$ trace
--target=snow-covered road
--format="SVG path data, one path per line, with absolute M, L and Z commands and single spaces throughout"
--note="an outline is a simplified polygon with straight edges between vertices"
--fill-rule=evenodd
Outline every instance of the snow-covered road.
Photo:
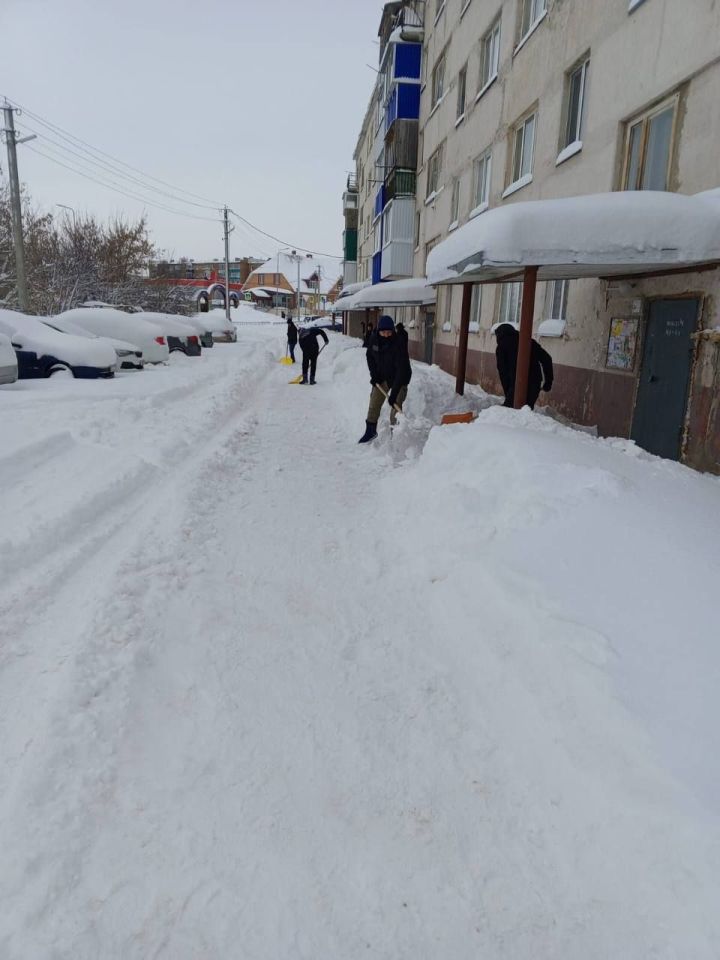
M 712 586 L 717 580 L 717 481 L 577 434 L 537 417 L 490 409 L 474 426 L 435 429 L 426 448 L 421 415 L 433 412 L 443 376 L 418 370 L 408 408 L 415 420 L 369 448 L 358 448 L 368 388 L 361 350 L 338 335 L 320 359 L 317 388 L 288 386 L 295 368 L 281 367 L 282 329 L 248 326 L 237 343 L 108 383 L 32 383 L 2 389 L 0 600 L 0 764 L 0 956 L 5 960 L 169 960 L 474 959 L 715 960 L 720 953 L 720 861 L 716 620 Z M 696 565 L 665 579 L 661 545 L 669 539 L 677 562 Z M 663 537 L 650 536 L 658 512 L 678 497 Z M 656 610 L 673 581 L 683 601 Z

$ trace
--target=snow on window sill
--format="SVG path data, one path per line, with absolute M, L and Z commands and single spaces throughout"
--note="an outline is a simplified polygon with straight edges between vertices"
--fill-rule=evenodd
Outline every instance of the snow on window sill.
M 480 332 L 480 326 L 479 322 L 475 321 L 470 323 L 468 328 L 470 333 L 476 334 Z
M 432 108 L 429 114 L 427 119 L 429 120 L 440 107 L 444 101 L 447 95 L 445 92 L 435 103 Z
M 460 13 L 460 19 L 463 19 L 462 18 L 468 9 L 472 1 L 473 0 L 466 0 L 466 2 L 464 3 Z
M 531 183 L 533 180 L 532 174 L 527 174 L 507 187 L 507 188 L 502 195 L 502 200 L 510 196 Z
M 567 325 L 567 320 L 556 318 L 548 318 L 540 323 L 538 330 L 538 336 L 548 338 L 560 338 L 564 336 Z
M 446 4 L 443 2 L 436 14 L 434 21 L 434 25 L 437 25 L 438 21 L 443 13 L 445 9 Z
M 581 152 L 584 143 L 580 140 L 576 140 L 563 149 L 556 159 L 556 166 L 559 166 L 567 160 Z
M 489 208 L 489 204 L 487 201 L 480 204 L 470 211 L 469 220 L 485 212 Z
M 448 229 L 448 233 L 449 233 L 457 229 L 459 225 L 459 221 L 456 219 L 449 225 Z
M 498 77 L 497 70 L 492 77 L 488 80 L 478 92 L 475 98 L 475 104 L 479 101 L 495 82 Z
M 645 2 L 645 0 L 629 0 L 628 13 L 632 13 L 635 10 Z
M 436 199 L 444 189 L 444 185 L 435 191 L 434 191 L 426 198 L 424 202 L 426 206 L 434 202 Z
M 535 21 L 529 28 L 526 34 L 521 39 L 513 52 L 513 56 L 517 55 L 547 16 L 547 8 Z
M 442 327 L 442 332 L 451 332 L 452 330 L 452 324 L 449 322 L 445 322 Z
M 455 124 L 456 129 L 464 120 L 465 118 L 465 113 L 464 112 L 456 119 Z

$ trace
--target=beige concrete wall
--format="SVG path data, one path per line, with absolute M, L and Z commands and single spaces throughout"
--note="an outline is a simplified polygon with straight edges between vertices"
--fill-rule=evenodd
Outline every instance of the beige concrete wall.
M 647 0 L 631 14 L 626 0 L 548 0 L 547 16 L 517 50 L 520 0 L 471 0 L 461 17 L 466 0 L 447 0 L 438 21 L 426 23 L 425 76 L 420 119 L 422 151 L 419 161 L 418 205 L 421 215 L 420 243 L 415 253 L 415 275 L 424 272 L 426 243 L 448 235 L 453 177 L 461 177 L 459 223 L 467 221 L 471 206 L 473 158 L 490 145 L 493 152 L 490 205 L 619 189 L 626 120 L 674 92 L 680 99 L 670 188 L 689 194 L 720 185 L 720 3 L 710 0 Z M 600 281 L 574 281 L 569 288 L 567 333 L 564 338 L 543 341 L 559 363 L 598 370 L 604 367 L 610 319 L 628 309 L 627 303 L 645 297 L 696 292 L 714 304 L 720 291 L 717 273 L 644 281 L 620 293 Z M 589 50 L 590 66 L 581 151 L 558 166 L 567 71 Z M 513 124 L 534 105 L 538 109 L 532 182 L 503 201 L 502 194 L 508 185 Z M 480 39 L 500 11 L 502 16 L 499 76 L 476 102 L 480 69 Z M 498 316 L 499 288 L 485 287 L 480 331 L 470 335 L 470 350 L 490 352 L 495 346 L 489 329 Z M 445 156 L 438 195 L 432 203 L 425 204 L 427 159 L 444 140 Z M 442 329 L 446 314 L 443 294 L 438 303 L 437 342 L 447 347 L 456 344 L 461 296 L 455 293 L 449 332 Z M 433 110 L 430 103 L 432 71 L 440 51 L 446 50 L 445 97 Z M 465 119 L 456 127 L 457 75 L 466 62 L 468 67 Z M 539 285 L 535 324 L 545 318 L 545 284 Z M 703 322 L 711 326 L 718 321 L 714 306 L 704 311 Z

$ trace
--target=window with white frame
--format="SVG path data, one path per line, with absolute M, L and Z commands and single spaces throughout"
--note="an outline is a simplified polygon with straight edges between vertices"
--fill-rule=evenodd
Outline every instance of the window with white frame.
M 530 177 L 532 173 L 536 119 L 536 114 L 532 114 L 517 125 L 514 130 L 513 135 L 512 183 L 516 183 Z
M 547 295 L 546 314 L 548 319 L 567 320 L 567 308 L 569 284 L 569 280 L 558 280 L 547 283 Z
M 478 284 L 474 284 L 472 288 L 472 292 L 470 310 L 470 314 L 469 331 L 473 333 L 479 332 L 480 328 L 480 323 L 482 303 L 482 286 Z
M 545 14 L 547 9 L 547 0 L 521 0 L 521 15 L 519 40 L 522 41 L 535 27 Z
M 489 205 L 491 166 L 491 149 L 487 149 L 485 152 L 475 159 L 473 166 L 474 187 L 473 206 L 473 210 L 477 211 Z
M 456 117 L 458 121 L 465 115 L 466 97 L 467 75 L 467 64 L 460 71 L 458 75 L 457 94 Z
M 498 76 L 499 62 L 501 21 L 499 17 L 481 40 L 481 55 L 479 83 L 479 91 L 483 90 Z
M 460 189 L 460 178 L 458 177 L 454 179 L 452 187 L 451 205 L 450 218 L 451 224 L 457 224 L 458 220 Z
M 625 142 L 624 173 L 623 188 L 629 190 L 653 190 L 664 191 L 668 189 L 671 165 L 675 144 L 675 133 L 678 99 L 676 97 L 661 104 L 631 121 L 627 126 Z
M 426 199 L 437 193 L 439 186 L 439 178 L 442 166 L 443 150 L 442 143 L 435 151 L 429 159 L 427 166 L 427 182 Z
M 587 81 L 590 60 L 587 56 L 582 62 L 567 74 L 566 122 L 562 147 L 566 148 L 575 143 L 581 142 L 586 97 Z
M 516 325 L 519 324 L 523 285 L 520 281 L 515 283 L 507 283 L 501 284 L 500 304 L 498 314 L 498 323 L 508 323 Z
M 445 71 L 446 59 L 444 51 L 440 56 L 433 70 L 432 79 L 432 96 L 431 101 L 433 107 L 437 105 L 444 95 Z
M 374 227 L 373 242 L 373 252 L 375 253 L 379 252 L 381 248 L 382 230 L 382 217 L 377 219 Z

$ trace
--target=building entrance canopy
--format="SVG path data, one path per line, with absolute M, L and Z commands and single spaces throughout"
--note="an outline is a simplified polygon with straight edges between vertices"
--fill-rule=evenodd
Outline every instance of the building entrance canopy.
M 463 226 L 431 251 L 428 258 L 428 282 L 434 284 L 492 282 L 507 282 L 521 279 L 525 266 L 537 267 L 539 280 L 610 277 L 680 269 L 720 261 L 720 204 L 713 192 L 693 196 L 651 191 L 627 191 L 557 199 L 514 203 L 491 209 Z
M 339 312 L 401 306 L 418 306 L 434 304 L 436 300 L 436 291 L 428 285 L 427 279 L 423 277 L 405 279 L 380 283 L 366 287 L 348 297 L 339 299 L 334 306 L 335 312 Z
M 625 191 L 568 198 L 514 203 L 491 209 L 463 226 L 429 253 L 427 267 L 429 284 L 463 284 L 463 293 L 456 391 L 464 393 L 472 287 L 476 283 L 524 282 L 514 403 L 517 408 L 526 403 L 536 281 L 584 278 L 633 278 L 720 267 L 720 199 L 716 190 L 693 196 L 651 191 Z

